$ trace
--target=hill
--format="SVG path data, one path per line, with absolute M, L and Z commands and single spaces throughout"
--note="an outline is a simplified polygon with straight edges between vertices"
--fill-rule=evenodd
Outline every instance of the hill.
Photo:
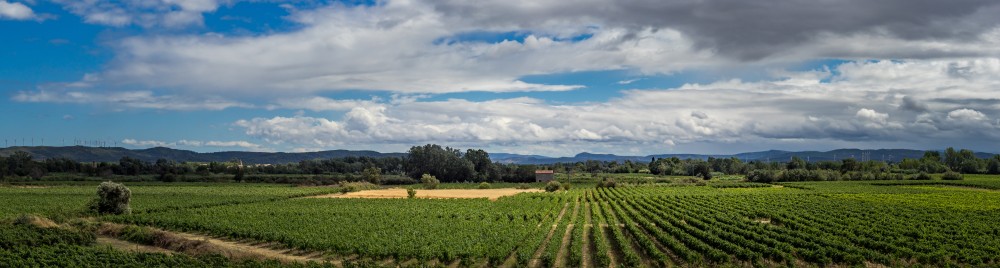
M 399 157 L 405 155 L 401 153 L 383 153 L 372 151 L 335 150 L 297 153 L 272 152 L 250 152 L 232 151 L 205 153 L 161 147 L 134 150 L 118 147 L 97 147 L 75 146 L 60 147 L 44 146 L 25 146 L 21 147 L 12 147 L 0 149 L 0 155 L 8 156 L 16 151 L 24 151 L 32 154 L 35 159 L 60 158 L 67 158 L 84 162 L 115 162 L 126 156 L 152 162 L 158 159 L 165 159 L 177 161 L 198 162 L 221 162 L 239 159 L 246 163 L 263 164 L 280 164 L 296 162 L 304 160 L 367 156 L 368 157 Z
M 221 162 L 239 159 L 246 163 L 265 164 L 280 164 L 298 162 L 304 160 L 355 157 L 403 157 L 406 153 L 383 153 L 366 150 L 334 150 L 297 153 L 275 152 L 252 152 L 232 151 L 205 153 L 161 147 L 145 149 L 129 149 L 118 147 L 97 147 L 75 146 L 58 147 L 48 146 L 19 146 L 0 149 L 0 156 L 8 156 L 16 151 L 25 151 L 31 153 L 36 159 L 59 158 L 67 158 L 84 162 L 114 162 L 126 156 L 152 162 L 158 159 L 193 162 Z M 591 160 L 602 161 L 622 161 L 647 162 L 654 158 L 667 158 L 674 157 L 686 159 L 728 158 L 733 157 L 746 161 L 760 160 L 765 161 L 787 161 L 795 156 L 810 161 L 842 160 L 847 158 L 894 161 L 898 161 L 905 158 L 920 158 L 925 152 L 921 150 L 901 149 L 882 149 L 872 150 L 850 149 L 839 149 L 824 152 L 816 151 L 800 151 L 796 152 L 775 150 L 734 154 L 661 154 L 641 156 L 622 156 L 611 154 L 596 154 L 584 152 L 571 157 L 552 157 L 536 155 L 526 155 L 503 153 L 490 153 L 491 159 L 500 163 L 534 164 L 571 163 Z M 995 154 L 978 152 L 976 156 L 980 158 L 990 158 Z

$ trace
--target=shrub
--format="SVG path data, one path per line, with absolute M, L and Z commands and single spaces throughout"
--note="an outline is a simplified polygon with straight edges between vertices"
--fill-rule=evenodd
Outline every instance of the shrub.
M 416 197 L 416 190 L 412 188 L 408 188 L 407 191 L 407 195 L 409 199 L 412 199 Z
M 572 185 L 568 182 L 566 182 L 561 184 L 563 190 L 567 190 L 567 191 L 571 189 L 572 187 Z
M 428 174 L 423 174 L 421 177 L 421 182 L 424 186 L 425 189 L 436 189 L 438 186 L 440 182 L 436 177 Z
M 561 188 L 561 184 L 557 181 L 553 181 L 555 180 L 548 182 L 545 187 L 545 191 L 549 192 L 553 192 L 558 190 Z
M 339 186 L 341 187 L 340 192 L 343 193 L 356 192 L 356 191 L 376 189 L 378 188 L 378 186 L 368 182 L 342 182 Z
M 373 184 L 381 184 L 382 182 L 381 169 L 380 169 L 376 167 L 367 167 L 363 172 L 366 181 L 367 181 Z
M 772 170 L 766 170 L 756 169 L 758 170 L 753 170 L 748 173 L 747 177 L 747 181 L 754 182 L 766 183 L 770 183 L 775 181 L 777 176 L 776 172 Z
M 600 182 L 599 182 L 597 186 L 599 187 L 612 188 L 616 187 L 617 184 L 616 183 L 613 179 L 605 178 Z
M 942 180 L 963 180 L 963 175 L 957 172 L 950 171 L 945 173 L 941 176 Z
M 488 183 L 486 182 L 482 182 L 478 185 L 478 189 L 490 189 L 491 187 L 492 186 Z
M 521 183 L 516 186 L 517 189 L 531 189 L 531 186 L 529 184 Z
M 97 195 L 99 196 L 92 200 L 89 205 L 89 209 L 94 212 L 101 214 L 131 214 L 130 204 L 131 192 L 128 188 L 121 184 L 109 182 L 103 182 L 98 186 Z
M 913 179 L 916 180 L 932 180 L 932 177 L 928 174 L 925 172 L 920 172 L 920 173 L 916 175 Z

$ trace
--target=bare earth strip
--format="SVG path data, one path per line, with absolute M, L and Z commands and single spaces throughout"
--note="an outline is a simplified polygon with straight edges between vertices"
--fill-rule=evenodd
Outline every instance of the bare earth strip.
M 106 245 L 119 250 L 132 252 L 147 253 L 161 253 L 170 255 L 178 253 L 177 252 L 157 247 L 139 244 L 121 240 L 106 236 L 98 236 L 96 241 L 98 245 Z
M 205 243 L 211 244 L 226 251 L 224 255 L 244 255 L 257 256 L 269 259 L 276 259 L 283 262 L 296 262 L 303 263 L 311 261 L 321 263 L 326 261 L 318 258 L 288 254 L 277 250 L 266 248 L 252 246 L 218 239 L 206 236 L 193 234 L 174 232 L 174 234 L 182 238 L 195 241 L 201 241 Z
M 487 198 L 491 200 L 496 200 L 501 197 L 514 195 L 519 193 L 534 192 L 542 192 L 542 189 L 521 189 L 506 188 L 502 189 L 435 189 L 431 190 L 421 189 L 416 189 L 416 198 Z M 408 198 L 407 190 L 402 188 L 390 188 L 392 189 L 369 190 L 354 192 L 343 194 L 332 194 L 306 197 L 309 198 Z
M 303 263 L 311 261 L 322 263 L 328 261 L 315 254 L 308 256 L 295 255 L 289 250 L 282 251 L 249 244 L 223 240 L 207 236 L 149 228 L 153 240 L 151 245 L 165 250 L 184 253 L 190 255 L 198 255 L 208 253 L 220 254 L 231 259 L 273 259 L 287 263 L 294 262 Z M 108 223 L 102 223 L 97 233 L 103 238 L 117 238 L 127 225 Z M 332 264 L 339 265 L 341 261 L 332 261 Z M 104 240 L 110 243 L 117 243 L 116 241 Z

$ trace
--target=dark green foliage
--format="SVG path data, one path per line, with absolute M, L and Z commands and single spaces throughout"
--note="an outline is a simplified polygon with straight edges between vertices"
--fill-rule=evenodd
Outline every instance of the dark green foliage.
M 598 183 L 597 187 L 604 188 L 613 188 L 617 186 L 617 184 L 614 179 L 608 178 L 602 178 L 602 180 Z
M 407 188 L 407 197 L 410 199 L 412 199 L 416 197 L 416 190 L 412 188 Z
M 772 170 L 768 170 L 756 169 L 758 170 L 753 170 L 749 172 L 747 176 L 747 180 L 751 182 L 768 183 L 777 181 L 777 177 L 778 177 L 776 172 Z
M 414 146 L 409 150 L 407 160 L 407 173 L 413 178 L 421 178 L 422 175 L 427 174 L 431 175 L 444 182 L 452 182 L 469 181 L 473 179 L 476 171 L 473 163 L 463 157 L 462 151 L 448 147 L 443 148 L 438 145 L 428 144 L 423 146 Z
M 545 187 L 545 191 L 549 192 L 553 192 L 557 191 L 561 189 L 561 185 L 558 181 L 554 181 L 554 180 L 548 182 Z
M 376 167 L 369 167 L 364 170 L 363 173 L 364 176 L 366 181 L 373 184 L 382 184 L 382 178 L 381 169 L 380 169 Z
M 963 175 L 957 172 L 954 172 L 950 171 L 945 173 L 941 176 L 942 180 L 963 180 Z
M 97 197 L 90 202 L 89 207 L 90 210 L 99 214 L 131 214 L 131 209 L 130 205 L 131 199 L 131 191 L 122 184 L 107 181 L 100 184 L 97 189 Z
M 478 189 L 490 189 L 491 187 L 492 186 L 488 183 L 486 182 L 482 182 L 478 185 Z

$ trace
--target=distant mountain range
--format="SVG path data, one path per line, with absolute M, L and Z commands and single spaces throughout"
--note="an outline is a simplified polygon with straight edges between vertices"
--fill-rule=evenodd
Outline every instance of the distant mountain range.
M 272 152 L 248 152 L 234 151 L 205 153 L 161 147 L 134 150 L 118 147 L 97 147 L 75 146 L 58 147 L 42 146 L 20 146 L 0 149 L 0 156 L 8 156 L 16 151 L 23 151 L 31 153 L 35 159 L 60 158 L 67 158 L 84 162 L 116 162 L 126 156 L 152 162 L 158 159 L 165 159 L 177 161 L 198 162 L 223 162 L 238 159 L 245 163 L 266 164 L 280 164 L 296 162 L 304 160 L 367 156 L 372 157 L 397 157 L 404 156 L 404 153 L 383 153 L 371 151 L 331 150 L 327 151 L 296 153 Z
M 405 153 L 382 153 L 374 151 L 335 150 L 299 153 L 269 152 L 244 152 L 236 151 L 205 153 L 161 147 L 145 149 L 129 149 L 118 147 L 97 147 L 75 146 L 58 147 L 44 146 L 19 146 L 0 149 L 0 156 L 8 156 L 16 151 L 23 151 L 31 153 L 35 159 L 66 158 L 84 162 L 115 162 L 125 156 L 152 162 L 158 159 L 193 162 L 221 162 L 239 159 L 246 163 L 267 164 L 279 164 L 297 162 L 304 160 L 367 156 L 368 157 L 396 157 L 405 156 Z M 759 160 L 780 161 L 787 161 L 794 156 L 810 161 L 841 160 L 847 158 L 898 161 L 905 158 L 920 158 L 924 154 L 924 150 L 894 149 L 863 150 L 859 149 L 839 149 L 830 151 L 785 151 L 775 150 L 734 154 L 730 155 L 724 154 L 707 155 L 701 154 L 664 154 L 641 156 L 622 156 L 611 154 L 580 153 L 572 157 L 551 157 L 536 155 L 526 155 L 503 153 L 490 153 L 492 160 L 504 163 L 529 164 L 544 164 L 576 162 L 589 160 L 606 161 L 626 161 L 647 162 L 654 158 L 706 159 L 710 157 L 725 158 L 735 157 L 745 161 Z M 993 153 L 976 153 L 977 157 L 984 158 L 993 157 Z

